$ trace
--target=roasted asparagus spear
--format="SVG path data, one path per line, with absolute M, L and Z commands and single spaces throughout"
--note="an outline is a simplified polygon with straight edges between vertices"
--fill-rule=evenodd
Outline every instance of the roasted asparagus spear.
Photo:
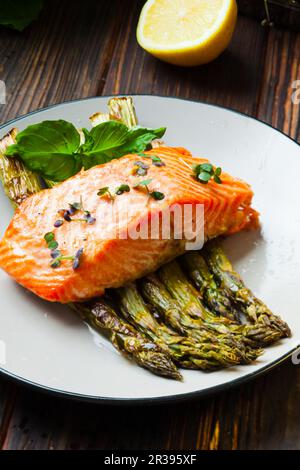
M 228 296 L 222 290 L 218 288 L 213 275 L 210 271 L 205 260 L 199 252 L 191 251 L 179 259 L 180 264 L 200 292 L 201 295 L 204 301 L 212 311 L 224 317 L 226 317 L 236 322 L 239 322 L 239 313 Z
M 111 305 L 105 300 L 101 298 L 86 304 L 80 303 L 72 304 L 72 306 L 85 322 L 97 331 L 105 330 L 114 346 L 124 354 L 134 360 L 141 366 L 156 374 L 178 380 L 182 379 L 181 374 L 166 352 L 163 352 L 159 346 L 140 333 L 131 325 L 122 320 Z
M 0 140 L 0 178 L 3 184 L 3 187 L 6 194 L 15 209 L 24 200 L 28 197 L 41 189 L 41 182 L 38 176 L 26 169 L 18 159 L 13 157 L 6 157 L 5 154 L 7 147 L 15 143 L 15 138 L 17 134 L 17 129 L 14 128 L 5 136 Z
M 202 302 L 201 297 L 195 288 L 191 285 L 181 269 L 178 262 L 174 261 L 163 266 L 158 272 L 160 278 L 170 293 L 180 306 L 189 315 L 193 318 L 198 318 L 203 320 L 206 327 L 221 334 L 232 335 L 236 336 L 239 341 L 243 341 L 247 345 L 255 347 L 260 347 L 271 343 L 277 340 L 281 337 L 281 332 L 272 328 L 265 324 L 259 323 L 251 325 L 240 325 L 224 317 L 220 317 L 215 315 L 206 308 Z
M 161 348 L 169 353 L 174 360 L 178 362 L 181 366 L 187 368 L 208 370 L 231 365 L 241 363 L 241 359 L 239 355 L 234 354 L 233 349 L 229 350 L 225 347 L 223 348 L 216 344 L 201 342 L 201 343 L 192 338 L 180 335 L 166 325 L 158 322 L 145 303 L 135 284 L 132 283 L 123 288 L 119 288 L 116 292 L 121 310 L 126 319 L 136 326 L 142 333 L 146 335 L 158 344 Z
M 251 290 L 247 288 L 239 275 L 234 271 L 232 266 L 221 247 L 216 242 L 212 241 L 207 244 L 204 251 L 204 255 L 211 270 L 218 280 L 223 291 L 233 297 L 240 307 L 248 320 L 258 325 L 262 325 L 267 328 L 271 328 L 279 333 L 279 337 L 289 337 L 291 334 L 289 327 L 281 318 L 271 312 L 263 302 L 255 297 Z
M 108 103 L 109 111 L 108 113 L 96 113 L 90 117 L 90 122 L 91 120 L 93 127 L 103 122 L 111 120 L 116 120 L 121 122 L 131 128 L 137 126 L 138 122 L 132 98 L 130 97 L 116 97 L 110 99 Z
M 156 275 L 153 274 L 142 279 L 139 284 L 142 294 L 148 303 L 156 309 L 160 313 L 163 318 L 165 323 L 169 324 L 179 333 L 185 336 L 192 337 L 200 343 L 210 344 L 213 349 L 226 351 L 232 354 L 237 358 L 240 358 L 240 363 L 248 363 L 254 360 L 260 355 L 261 351 L 257 349 L 253 349 L 248 347 L 235 336 L 218 334 L 207 328 L 202 319 L 193 319 L 186 313 L 172 297 Z

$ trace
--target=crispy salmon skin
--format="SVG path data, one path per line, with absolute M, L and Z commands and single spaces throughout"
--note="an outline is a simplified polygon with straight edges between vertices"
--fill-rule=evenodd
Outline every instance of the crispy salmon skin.
M 45 189 L 24 201 L 17 210 L 0 244 L 0 267 L 23 286 L 44 299 L 64 303 L 83 300 L 102 295 L 107 288 L 118 287 L 156 270 L 159 266 L 184 252 L 185 241 L 176 239 L 146 239 L 126 237 L 129 229 L 148 219 L 151 214 L 165 210 L 176 204 L 203 204 L 205 219 L 204 234 L 206 240 L 222 234 L 230 234 L 258 224 L 258 214 L 251 206 L 253 192 L 248 184 L 223 172 L 221 185 L 211 181 L 205 185 L 193 178 L 192 165 L 207 161 L 192 157 L 185 149 L 161 147 L 150 151 L 145 154 L 159 157 L 165 165 L 160 167 L 152 163 L 153 159 L 131 154 L 82 172 L 51 189 Z M 52 267 L 51 249 L 56 244 L 48 246 L 44 236 L 49 232 L 54 234 L 61 256 L 67 257 L 59 262 L 57 267 Z M 83 206 L 73 214 L 70 222 L 64 211 L 69 209 L 69 204 L 81 202 Z M 137 161 L 149 166 L 145 177 L 136 175 Z M 115 190 L 122 185 L 128 185 L 131 190 L 115 196 Z M 79 250 L 83 250 L 80 262 L 75 265 L 72 258 Z M 148 194 L 154 191 L 163 193 L 164 199 L 156 199 Z M 151 180 L 146 186 L 134 187 L 138 181 Z M 64 221 L 58 228 L 53 225 L 59 220 Z M 99 188 L 108 188 L 104 193 L 99 195 Z

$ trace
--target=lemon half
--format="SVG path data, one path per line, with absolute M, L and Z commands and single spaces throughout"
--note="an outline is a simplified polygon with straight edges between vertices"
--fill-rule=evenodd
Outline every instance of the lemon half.
M 237 9 L 236 0 L 148 0 L 142 10 L 137 29 L 137 38 L 141 47 L 159 59 L 173 64 L 185 66 L 194 66 L 210 62 L 222 53 L 228 45 L 232 37 L 236 23 L 237 15 Z

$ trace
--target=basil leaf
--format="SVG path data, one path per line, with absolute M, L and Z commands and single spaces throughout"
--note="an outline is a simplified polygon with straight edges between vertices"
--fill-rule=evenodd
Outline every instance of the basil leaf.
M 155 130 L 140 127 L 136 127 L 130 130 L 123 124 L 116 121 L 110 121 L 99 124 L 91 130 L 90 135 L 94 142 L 92 144 L 90 138 L 87 146 L 83 145 L 81 151 L 83 152 L 82 159 L 84 168 L 88 169 L 96 165 L 104 163 L 116 158 L 119 158 L 128 153 L 138 153 L 146 149 L 147 147 L 154 139 L 162 137 L 166 129 L 162 128 Z
M 72 124 L 62 120 L 56 121 L 45 121 L 39 124 L 29 126 L 23 131 L 16 135 L 16 144 L 7 148 L 6 156 L 18 155 L 28 169 L 38 172 L 43 177 L 55 181 L 62 181 L 77 173 L 81 169 L 82 165 L 81 160 L 74 155 L 80 144 L 80 137 L 78 132 Z
M 124 124 L 114 121 L 110 121 L 99 124 L 90 130 L 90 134 L 94 141 L 92 148 L 87 153 L 87 155 L 104 153 L 110 155 L 113 150 L 114 149 L 122 146 L 126 141 L 128 133 L 128 128 Z
M 109 121 L 107 122 L 101 123 L 93 128 L 90 133 L 91 139 L 89 139 L 89 147 L 83 148 L 84 152 L 82 156 L 83 168 L 88 169 L 96 165 L 105 163 L 115 158 L 122 156 L 121 152 L 115 151 L 125 143 L 128 133 L 128 128 L 124 124 L 114 121 Z
M 43 5 L 43 0 L 16 0 L 12 1 L 8 0 L 1 0 L 0 17 L 0 24 L 17 30 L 21 31 L 27 26 L 35 19 L 36 19 Z
M 84 135 L 84 142 L 80 147 L 78 151 L 79 154 L 83 154 L 87 152 L 92 148 L 94 144 L 94 140 L 90 133 L 88 129 L 84 128 L 82 128 L 82 131 Z
M 129 130 L 128 133 L 125 145 L 124 144 L 120 150 L 124 155 L 127 153 L 137 153 L 141 152 L 146 149 L 153 140 L 160 138 L 165 134 L 166 128 L 152 129 L 145 128 L 141 127 L 136 127 Z
M 113 159 L 122 157 L 125 153 L 138 153 L 146 149 L 153 140 L 162 137 L 166 128 L 152 129 L 137 127 L 129 130 L 124 124 L 116 121 L 108 121 L 95 126 L 90 132 L 86 129 L 82 129 L 86 141 L 80 146 L 80 135 L 72 124 L 62 120 L 57 121 L 46 121 L 28 127 L 17 135 L 16 144 L 9 146 L 5 155 L 10 156 L 17 155 L 23 162 L 27 168 L 38 173 L 43 178 L 57 182 L 63 181 L 77 173 L 81 168 L 88 169 L 96 165 L 105 163 Z

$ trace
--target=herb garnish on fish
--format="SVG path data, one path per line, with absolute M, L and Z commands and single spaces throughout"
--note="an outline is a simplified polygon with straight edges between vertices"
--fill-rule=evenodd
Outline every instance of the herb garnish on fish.
M 96 218 L 91 215 L 90 211 L 84 209 L 83 204 L 82 197 L 81 197 L 79 202 L 75 202 L 71 204 L 69 204 L 69 209 L 62 209 L 57 212 L 62 215 L 65 221 L 70 222 L 85 222 L 91 225 L 95 223 L 96 222 Z M 73 218 L 70 216 L 72 216 L 78 212 L 78 211 L 82 211 L 84 214 L 82 218 Z M 63 224 L 63 220 L 57 220 L 54 224 L 55 227 L 59 227 Z
M 120 186 L 115 189 L 115 194 L 117 195 L 121 195 L 125 192 L 130 192 L 130 187 L 126 184 L 121 184 Z
M 114 195 L 110 192 L 109 187 L 103 187 L 98 190 L 97 195 L 100 197 L 107 197 L 107 196 L 111 199 L 113 200 L 114 199 Z
M 166 166 L 164 162 L 163 162 L 159 156 L 155 155 L 148 155 L 144 153 L 139 153 L 138 156 L 140 156 L 144 158 L 150 158 L 152 161 L 153 165 L 158 166 Z
M 156 200 L 161 200 L 165 198 L 165 196 L 162 192 L 156 191 L 150 191 L 148 187 L 148 185 L 154 180 L 152 179 L 148 179 L 140 181 L 133 186 L 133 188 L 145 187 L 149 197 L 151 197 Z
M 218 184 L 222 184 L 222 181 L 220 177 L 222 170 L 219 166 L 215 169 L 214 169 L 212 164 L 208 163 L 202 163 L 204 164 L 196 165 L 193 167 L 193 171 L 196 177 L 202 184 L 206 184 L 212 179 Z
M 134 163 L 135 167 L 134 165 L 133 173 L 139 176 L 143 176 L 147 175 L 148 169 L 149 169 L 149 165 L 146 164 L 141 161 L 137 161 L 135 162 Z
M 83 253 L 83 248 L 81 248 L 72 256 L 63 256 L 58 248 L 58 243 L 55 239 L 55 236 L 53 232 L 49 232 L 44 235 L 44 239 L 46 242 L 49 249 L 51 250 L 50 255 L 52 259 L 49 265 L 53 268 L 57 268 L 61 265 L 61 261 L 65 260 L 69 260 L 73 261 L 72 266 L 74 270 L 78 269 L 80 265 L 80 261 Z
M 115 198 L 115 195 L 121 195 L 126 192 L 130 192 L 130 187 L 126 184 L 121 184 L 121 185 L 115 188 L 114 194 L 112 194 L 109 188 L 110 187 L 104 187 L 99 189 L 97 193 L 98 196 L 103 197 L 107 197 L 112 200 L 116 199 Z

